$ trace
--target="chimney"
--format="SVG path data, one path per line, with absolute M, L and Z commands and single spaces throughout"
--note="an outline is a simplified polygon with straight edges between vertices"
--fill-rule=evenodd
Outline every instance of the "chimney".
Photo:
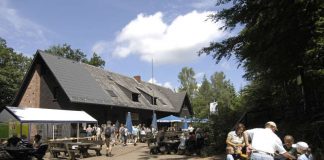
M 134 79 L 139 83 L 141 83 L 141 76 L 137 75 L 133 77 L 135 78 Z

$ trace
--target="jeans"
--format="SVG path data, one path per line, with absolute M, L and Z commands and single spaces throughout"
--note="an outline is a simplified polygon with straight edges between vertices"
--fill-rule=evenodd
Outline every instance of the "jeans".
M 273 160 L 275 159 L 271 156 L 266 154 L 260 153 L 252 153 L 251 156 L 250 160 Z

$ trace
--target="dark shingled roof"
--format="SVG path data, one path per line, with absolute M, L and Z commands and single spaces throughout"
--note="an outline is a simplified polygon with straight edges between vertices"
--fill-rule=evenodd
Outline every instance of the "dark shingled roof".
M 86 102 L 100 104 L 107 104 L 111 103 L 111 97 L 105 94 L 104 90 L 99 86 L 88 71 L 78 62 L 67 59 L 61 57 L 55 56 L 39 51 L 40 55 L 48 66 L 67 95 L 71 102 Z
M 86 103 L 117 106 L 150 110 L 179 113 L 186 97 L 186 92 L 176 93 L 171 90 L 171 89 L 149 83 L 143 81 L 139 83 L 135 79 L 115 73 L 104 70 L 101 68 L 78 62 L 46 53 L 42 51 L 38 51 L 38 52 L 56 78 L 60 85 L 67 95 L 71 102 L 80 103 Z M 157 102 L 156 106 L 151 104 L 147 97 L 157 97 Z M 138 98 L 138 102 L 136 102 L 131 99 L 132 93 L 141 95 Z

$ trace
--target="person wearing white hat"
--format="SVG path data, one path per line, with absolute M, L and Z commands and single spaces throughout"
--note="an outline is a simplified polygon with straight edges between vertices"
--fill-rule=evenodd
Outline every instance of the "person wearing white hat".
M 309 148 L 308 144 L 305 142 L 299 142 L 297 143 L 292 145 L 292 147 L 297 149 L 297 152 L 301 154 L 298 158 L 297 160 L 311 160 L 313 159 L 311 154 L 309 153 L 307 153 L 307 152 Z
M 284 148 L 281 140 L 280 139 L 274 132 L 278 130 L 276 125 L 274 122 L 270 121 L 265 124 L 265 128 L 258 128 L 247 130 L 243 133 L 244 140 L 246 145 L 251 152 L 251 159 L 256 160 L 274 160 L 274 153 L 277 151 L 283 156 L 290 159 L 296 159 L 293 155 L 289 154 Z M 251 145 L 249 142 L 249 137 L 251 141 Z

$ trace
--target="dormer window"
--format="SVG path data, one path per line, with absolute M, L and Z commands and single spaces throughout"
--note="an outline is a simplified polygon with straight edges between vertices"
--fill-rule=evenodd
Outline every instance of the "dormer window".
M 135 93 L 132 93 L 132 101 L 137 102 L 139 102 L 139 94 Z
M 54 87 L 53 92 L 53 102 L 56 102 L 58 98 L 59 92 L 59 87 Z
M 157 97 L 152 97 L 152 103 L 150 104 L 154 105 L 157 105 Z

